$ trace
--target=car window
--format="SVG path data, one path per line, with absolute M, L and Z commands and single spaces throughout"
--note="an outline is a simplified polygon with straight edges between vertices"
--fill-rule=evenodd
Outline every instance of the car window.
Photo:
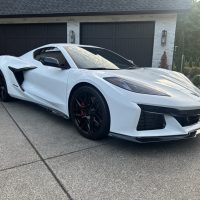
M 62 53 L 58 48 L 52 47 L 46 47 L 48 48 L 43 48 L 35 51 L 34 54 L 34 59 L 38 60 L 39 62 L 43 63 L 43 59 L 46 57 L 49 57 L 54 58 L 58 60 L 60 64 L 60 66 L 69 66 L 69 64 Z
M 74 61 L 78 68 L 87 69 L 98 69 L 96 70 L 103 69 L 113 70 L 124 69 L 129 69 L 135 67 L 135 65 L 130 62 L 126 59 L 119 55 L 111 51 L 104 49 L 92 47 L 88 47 L 70 46 L 65 46 L 67 47 L 63 47 L 67 50 L 68 53 Z
M 81 47 L 83 48 L 95 54 L 95 55 L 99 55 L 110 61 L 116 65 L 120 68 L 122 69 L 126 69 L 128 66 L 128 68 L 133 66 L 134 64 L 127 60 L 115 53 L 109 50 L 101 48 L 85 47 Z

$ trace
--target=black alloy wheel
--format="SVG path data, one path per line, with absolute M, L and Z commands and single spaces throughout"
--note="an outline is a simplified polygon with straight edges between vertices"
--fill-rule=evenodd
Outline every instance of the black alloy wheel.
M 5 102 L 7 102 L 11 100 L 11 98 L 9 94 L 8 95 L 7 87 L 5 79 L 1 73 L 0 76 L 0 101 Z
M 79 130 L 80 134 L 87 138 L 94 140 L 97 140 L 102 139 L 108 136 L 110 127 L 110 116 L 108 107 L 106 102 L 104 98 L 99 91 L 98 92 L 95 88 L 88 86 L 82 86 L 74 91 L 71 98 L 70 103 L 70 116 L 77 129 Z

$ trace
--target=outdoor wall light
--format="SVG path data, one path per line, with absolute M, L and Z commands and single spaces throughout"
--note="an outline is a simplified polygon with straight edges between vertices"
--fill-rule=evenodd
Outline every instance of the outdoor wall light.
M 167 40 L 167 30 L 163 30 L 162 33 L 161 40 L 161 44 L 162 46 L 166 46 Z
M 69 35 L 69 41 L 70 43 L 75 44 L 75 40 L 76 36 L 74 31 L 72 30 L 70 30 Z

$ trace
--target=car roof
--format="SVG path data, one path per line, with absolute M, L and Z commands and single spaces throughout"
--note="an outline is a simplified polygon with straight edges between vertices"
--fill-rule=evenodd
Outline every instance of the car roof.
M 39 48 L 43 48 L 52 46 L 59 47 L 72 46 L 85 47 L 100 48 L 102 47 L 99 47 L 91 45 L 82 45 L 78 44 L 64 43 L 50 43 L 52 44 L 48 44 L 41 47 Z

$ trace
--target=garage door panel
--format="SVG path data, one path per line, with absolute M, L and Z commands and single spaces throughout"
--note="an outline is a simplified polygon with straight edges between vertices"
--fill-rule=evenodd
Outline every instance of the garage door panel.
M 0 40 L 0 52 L 3 52 L 3 49 L 5 49 L 5 44 L 3 40 L 1 38 Z M 6 53 L 7 52 L 2 53 L 5 55 Z M 1 55 L 1 54 L 0 53 L 0 55 Z
M 85 38 L 84 40 L 84 44 L 97 46 L 107 48 L 111 50 L 114 50 L 114 46 L 113 42 L 114 44 L 113 38 L 103 38 L 103 41 L 102 38 Z
M 46 43 L 61 43 L 62 40 L 63 42 L 63 37 L 57 38 L 50 37 L 46 38 Z M 66 35 L 66 39 L 67 41 L 67 37 Z
M 139 39 L 135 40 L 133 39 L 126 41 L 128 40 L 119 41 L 116 45 L 122 55 L 126 56 L 129 59 L 133 60 L 137 65 L 142 66 L 150 67 L 151 65 L 150 63 L 149 65 L 147 64 L 152 62 L 152 51 L 149 47 L 149 40 L 147 39 Z M 134 51 L 130 50 L 131 48 L 135 50 Z
M 61 23 L 63 24 L 26 24 L 4 25 L 0 25 L 0 39 L 1 37 L 0 43 L 1 41 L 0 50 L 0 55 L 5 54 L 13 55 L 15 56 L 19 56 L 33 49 L 46 44 L 51 43 L 66 43 L 67 41 L 67 27 L 66 23 Z
M 149 23 L 135 23 L 134 25 L 129 23 L 125 24 L 117 24 L 116 27 L 116 37 L 119 38 L 150 38 L 154 37 L 154 27 L 152 26 L 153 25 L 149 26 Z
M 46 37 L 44 36 L 48 34 L 47 33 L 46 26 L 41 24 L 42 25 L 32 24 L 34 25 L 30 25 L 26 26 L 27 30 L 27 37 L 31 38 L 34 37 Z
M 29 51 L 33 49 L 41 46 L 47 44 L 47 41 L 42 39 L 43 38 L 34 38 L 34 41 L 30 40 L 27 40 L 27 48 L 26 46 L 27 51 Z
M 148 47 L 152 47 L 152 41 L 147 38 L 137 38 L 137 40 L 133 39 L 129 39 L 124 38 L 126 39 L 118 39 L 116 42 L 116 49 L 118 49 L 118 52 L 125 57 L 134 61 L 137 65 L 144 66 L 148 66 L 147 63 L 151 63 L 152 61 L 152 49 Z M 151 66 L 150 64 L 149 67 Z M 132 50 L 133 49 L 135 50 Z
M 6 42 L 5 47 L 6 51 L 4 52 L 8 55 L 18 55 L 25 49 L 27 49 L 27 43 L 25 43 L 23 38 L 8 38 L 10 39 Z
M 65 36 L 67 37 L 67 35 L 65 35 L 62 34 L 67 32 L 67 24 L 63 24 L 62 26 L 57 26 L 57 24 L 55 25 L 47 26 L 47 30 L 48 36 L 53 37 L 51 36 L 56 36 L 58 38 L 63 38 Z
M 4 33 L 2 28 L 0 28 L 0 53 L 3 48 L 4 50 Z
M 0 31 L 1 36 L 4 32 L 3 33 L 3 28 L 1 26 Z
M 5 37 L 15 38 L 16 37 L 26 37 L 27 34 L 26 27 L 25 27 L 22 25 L 11 25 L 13 26 L 7 25 L 0 25 L 1 28 L 4 32 Z
M 114 51 L 120 54 L 129 59 L 133 60 L 137 65 L 145 67 L 150 67 L 152 64 L 153 46 L 154 40 L 154 36 L 155 22 L 121 22 L 119 23 L 81 23 L 81 44 L 95 45 L 109 49 Z
M 144 24 L 142 22 L 142 26 L 140 23 L 134 23 L 134 25 L 131 24 L 133 23 L 124 23 L 122 24 L 116 24 L 116 37 L 126 37 L 130 38 L 137 37 L 144 37 L 146 36 L 146 32 L 142 31 L 141 28 Z
M 140 44 L 141 46 L 139 39 L 138 41 L 134 40 L 126 39 L 121 39 L 116 42 L 116 47 L 118 50 L 119 54 L 120 54 L 127 58 L 128 59 L 133 60 L 138 66 L 138 63 L 142 64 L 142 60 L 141 62 L 140 57 L 141 51 L 137 50 L 140 49 Z M 134 50 L 134 51 L 132 50 L 133 48 Z
M 86 26 L 81 26 L 81 31 L 84 38 L 84 34 L 86 37 L 93 38 L 112 38 L 114 33 L 114 24 L 100 23 L 95 24 L 97 23 L 93 23 L 89 24 L 86 24 Z
M 150 47 L 152 46 L 153 49 L 153 45 L 151 40 L 147 39 L 140 39 L 138 42 L 137 47 L 136 62 L 138 63 L 142 63 L 139 65 L 144 66 L 150 67 L 151 65 L 152 64 L 147 65 L 147 63 L 152 63 L 152 49 Z

